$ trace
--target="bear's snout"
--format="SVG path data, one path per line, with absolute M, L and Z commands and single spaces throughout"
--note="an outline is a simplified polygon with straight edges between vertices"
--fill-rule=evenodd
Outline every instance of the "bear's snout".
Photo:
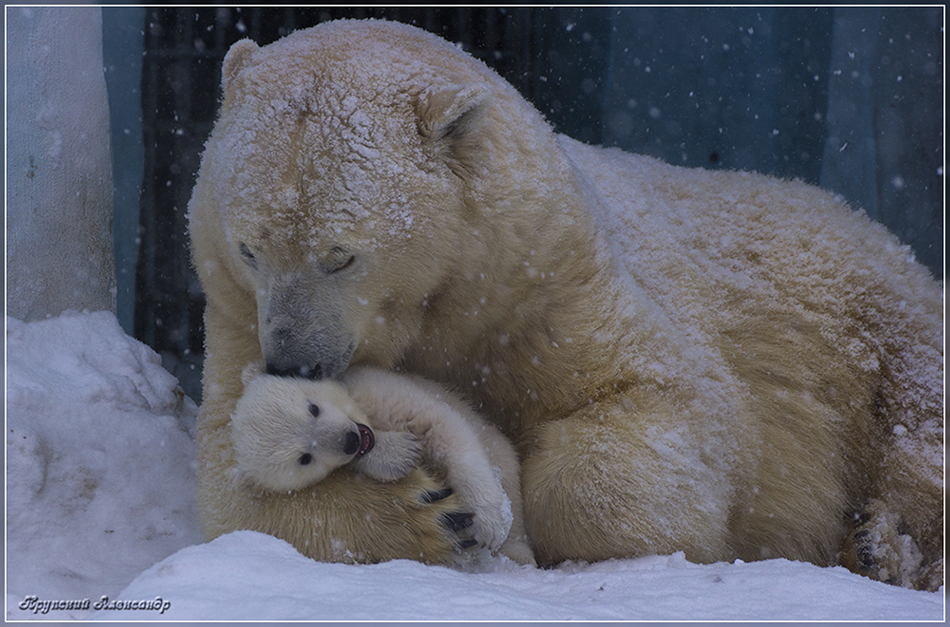
M 282 341 L 280 336 L 275 340 L 274 334 L 266 334 L 260 339 L 267 373 L 276 376 L 303 378 L 315 381 L 338 378 L 346 371 L 355 346 L 348 336 L 340 338 L 336 344 L 327 336 L 297 336 L 293 342 Z
M 357 342 L 349 326 L 350 318 L 347 314 L 344 295 L 339 293 L 340 287 L 333 282 L 320 281 L 315 270 L 282 274 L 270 278 L 268 288 L 258 291 L 258 337 L 268 372 L 277 375 L 317 380 L 338 378 L 345 372 Z
M 266 363 L 266 373 L 274 376 L 294 378 L 303 378 L 316 381 L 323 379 L 323 367 L 319 364 L 312 366 L 306 366 L 308 365 L 289 367 L 281 367 L 272 363 Z

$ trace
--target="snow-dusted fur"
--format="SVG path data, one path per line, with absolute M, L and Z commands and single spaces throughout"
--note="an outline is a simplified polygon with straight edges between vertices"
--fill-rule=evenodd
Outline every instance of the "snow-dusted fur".
M 471 535 L 471 543 L 505 555 L 519 563 L 535 564 L 524 527 L 517 454 L 504 435 L 484 421 L 460 399 L 441 386 L 412 375 L 400 375 L 374 368 L 356 367 L 349 369 L 340 382 L 329 380 L 318 381 L 267 375 L 256 362 L 244 369 L 244 392 L 232 417 L 232 431 L 238 471 L 260 488 L 286 492 L 303 489 L 326 478 L 331 472 L 347 463 L 369 477 L 381 481 L 393 481 L 403 477 L 420 463 L 443 475 L 447 484 L 459 494 L 465 510 L 472 515 L 470 528 L 459 530 Z M 371 429 L 376 444 L 364 455 L 346 441 L 359 442 L 358 426 Z
M 208 537 L 242 527 L 273 533 L 316 559 L 369 561 L 405 557 L 438 563 L 450 559 L 455 538 L 442 522 L 459 502 L 424 498 L 442 485 L 431 473 L 417 470 L 395 483 L 370 482 L 341 471 L 303 492 L 252 499 L 236 487 L 228 421 L 241 392 L 241 368 L 260 359 L 276 370 L 339 377 L 352 363 L 394 367 L 454 386 L 514 441 L 521 457 L 526 523 L 539 563 L 682 552 L 700 562 L 780 556 L 823 564 L 844 563 L 875 578 L 931 589 L 942 581 L 943 348 L 941 287 L 884 228 L 814 186 L 747 173 L 691 170 L 615 150 L 590 147 L 554 133 L 537 111 L 491 70 L 447 42 L 406 25 L 367 21 L 329 23 L 294 33 L 263 49 L 248 41 L 236 43 L 224 61 L 222 110 L 206 148 L 190 208 L 193 257 L 207 297 L 204 403 L 199 421 L 199 501 Z

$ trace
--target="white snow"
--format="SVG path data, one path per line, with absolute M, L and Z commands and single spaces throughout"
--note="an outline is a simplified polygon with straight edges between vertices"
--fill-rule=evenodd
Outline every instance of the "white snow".
M 506 559 L 482 555 L 457 568 L 437 567 L 403 560 L 374 565 L 325 564 L 307 559 L 281 540 L 251 531 L 234 532 L 204 544 L 194 507 L 194 442 L 187 429 L 196 411 L 150 349 L 123 334 L 112 313 L 70 314 L 29 325 L 7 317 L 7 363 L 6 620 L 150 620 L 314 619 L 333 620 L 943 620 L 945 595 L 908 590 L 866 580 L 839 567 L 825 568 L 778 559 L 751 563 L 691 564 L 680 554 L 586 564 L 566 564 L 550 571 L 522 567 Z M 88 609 L 42 611 L 52 602 L 88 599 Z

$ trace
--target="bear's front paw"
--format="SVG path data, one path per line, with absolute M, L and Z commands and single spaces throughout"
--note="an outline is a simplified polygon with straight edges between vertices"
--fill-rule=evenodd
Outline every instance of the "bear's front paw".
M 377 432 L 375 436 L 375 445 L 371 451 L 353 462 L 354 466 L 361 472 L 374 479 L 387 482 L 394 481 L 406 476 L 411 470 L 417 466 L 421 458 L 423 449 L 421 442 L 412 434 L 408 432 Z

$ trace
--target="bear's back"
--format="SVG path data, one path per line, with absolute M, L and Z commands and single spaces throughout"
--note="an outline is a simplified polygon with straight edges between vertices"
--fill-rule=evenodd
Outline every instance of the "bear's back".
M 882 226 L 828 192 L 799 181 L 788 181 L 749 172 L 710 171 L 673 166 L 648 157 L 586 145 L 561 137 L 561 144 L 582 175 L 591 179 L 601 202 L 592 209 L 601 232 L 612 244 L 620 266 L 672 316 L 701 327 L 726 325 L 751 300 L 788 311 L 803 311 L 836 319 L 865 317 L 864 324 L 882 326 L 904 322 L 910 309 L 928 320 L 931 331 L 939 331 L 943 296 L 925 268 L 913 260 L 913 253 Z M 939 345 L 939 333 L 925 342 Z M 876 320 L 866 317 L 869 310 L 875 311 Z

